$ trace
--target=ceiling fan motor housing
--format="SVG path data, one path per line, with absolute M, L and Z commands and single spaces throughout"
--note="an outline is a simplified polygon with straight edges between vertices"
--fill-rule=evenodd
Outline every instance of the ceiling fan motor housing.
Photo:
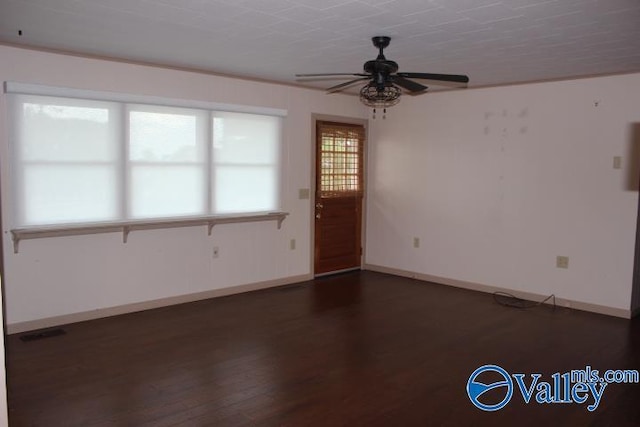
M 378 89 L 378 90 L 382 91 L 389 81 L 390 81 L 389 76 L 398 70 L 398 65 L 396 62 L 384 59 L 377 59 L 375 60 L 367 61 L 364 66 L 364 71 L 372 75 L 373 81 Z

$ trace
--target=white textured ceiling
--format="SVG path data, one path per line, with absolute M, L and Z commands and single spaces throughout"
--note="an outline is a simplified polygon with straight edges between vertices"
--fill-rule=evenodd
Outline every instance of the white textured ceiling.
M 295 83 L 294 73 L 361 72 L 364 61 L 375 58 L 377 52 L 370 40 L 373 35 L 392 36 L 391 45 L 385 51 L 386 57 L 399 63 L 400 71 L 465 74 L 471 78 L 470 87 L 604 74 L 640 71 L 640 0 L 265 0 L 0 0 L 0 42 L 139 61 L 289 83 Z M 336 83 L 327 81 L 313 84 L 326 87 Z

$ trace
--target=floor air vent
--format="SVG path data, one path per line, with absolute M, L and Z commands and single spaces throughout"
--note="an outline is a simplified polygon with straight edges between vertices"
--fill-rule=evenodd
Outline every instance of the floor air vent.
M 31 341 L 58 336 L 66 334 L 64 330 L 60 328 L 51 329 L 39 331 L 24 335 L 20 336 L 21 340 L 26 342 Z
M 281 292 L 286 292 L 299 290 L 304 289 L 304 285 L 291 285 L 287 286 L 280 287 L 277 289 Z

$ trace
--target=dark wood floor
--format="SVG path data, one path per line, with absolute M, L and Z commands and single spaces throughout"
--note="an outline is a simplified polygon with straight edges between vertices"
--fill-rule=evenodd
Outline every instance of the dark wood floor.
M 9 412 L 11 426 L 348 426 L 480 426 L 484 425 L 605 426 L 640 426 L 640 384 L 611 384 L 607 388 L 595 413 L 578 404 L 525 404 L 515 395 L 504 409 L 491 413 L 474 408 L 464 391 L 471 372 L 486 363 L 498 364 L 510 372 L 553 374 L 591 366 L 601 369 L 640 369 L 640 323 L 582 312 L 544 307 L 522 310 L 499 306 L 489 295 L 370 272 L 357 272 L 295 285 L 65 326 L 66 335 L 23 343 L 17 335 L 7 337 Z

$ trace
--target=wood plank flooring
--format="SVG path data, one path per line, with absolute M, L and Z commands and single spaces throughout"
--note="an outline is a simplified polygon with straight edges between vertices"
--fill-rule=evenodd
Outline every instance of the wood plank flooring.
M 640 369 L 640 319 L 632 321 L 564 309 L 544 307 L 522 310 L 499 306 L 490 295 L 371 272 L 355 272 L 288 286 L 64 326 L 67 334 L 24 343 L 17 334 L 6 338 L 10 426 L 489 426 L 640 426 L 640 384 L 609 384 L 596 411 L 588 412 L 585 404 L 525 404 L 516 392 L 505 408 L 495 412 L 483 412 L 472 405 L 464 389 L 471 373 L 482 364 L 498 364 L 511 373 L 542 373 L 548 382 L 552 374 L 591 366 L 595 369 Z

